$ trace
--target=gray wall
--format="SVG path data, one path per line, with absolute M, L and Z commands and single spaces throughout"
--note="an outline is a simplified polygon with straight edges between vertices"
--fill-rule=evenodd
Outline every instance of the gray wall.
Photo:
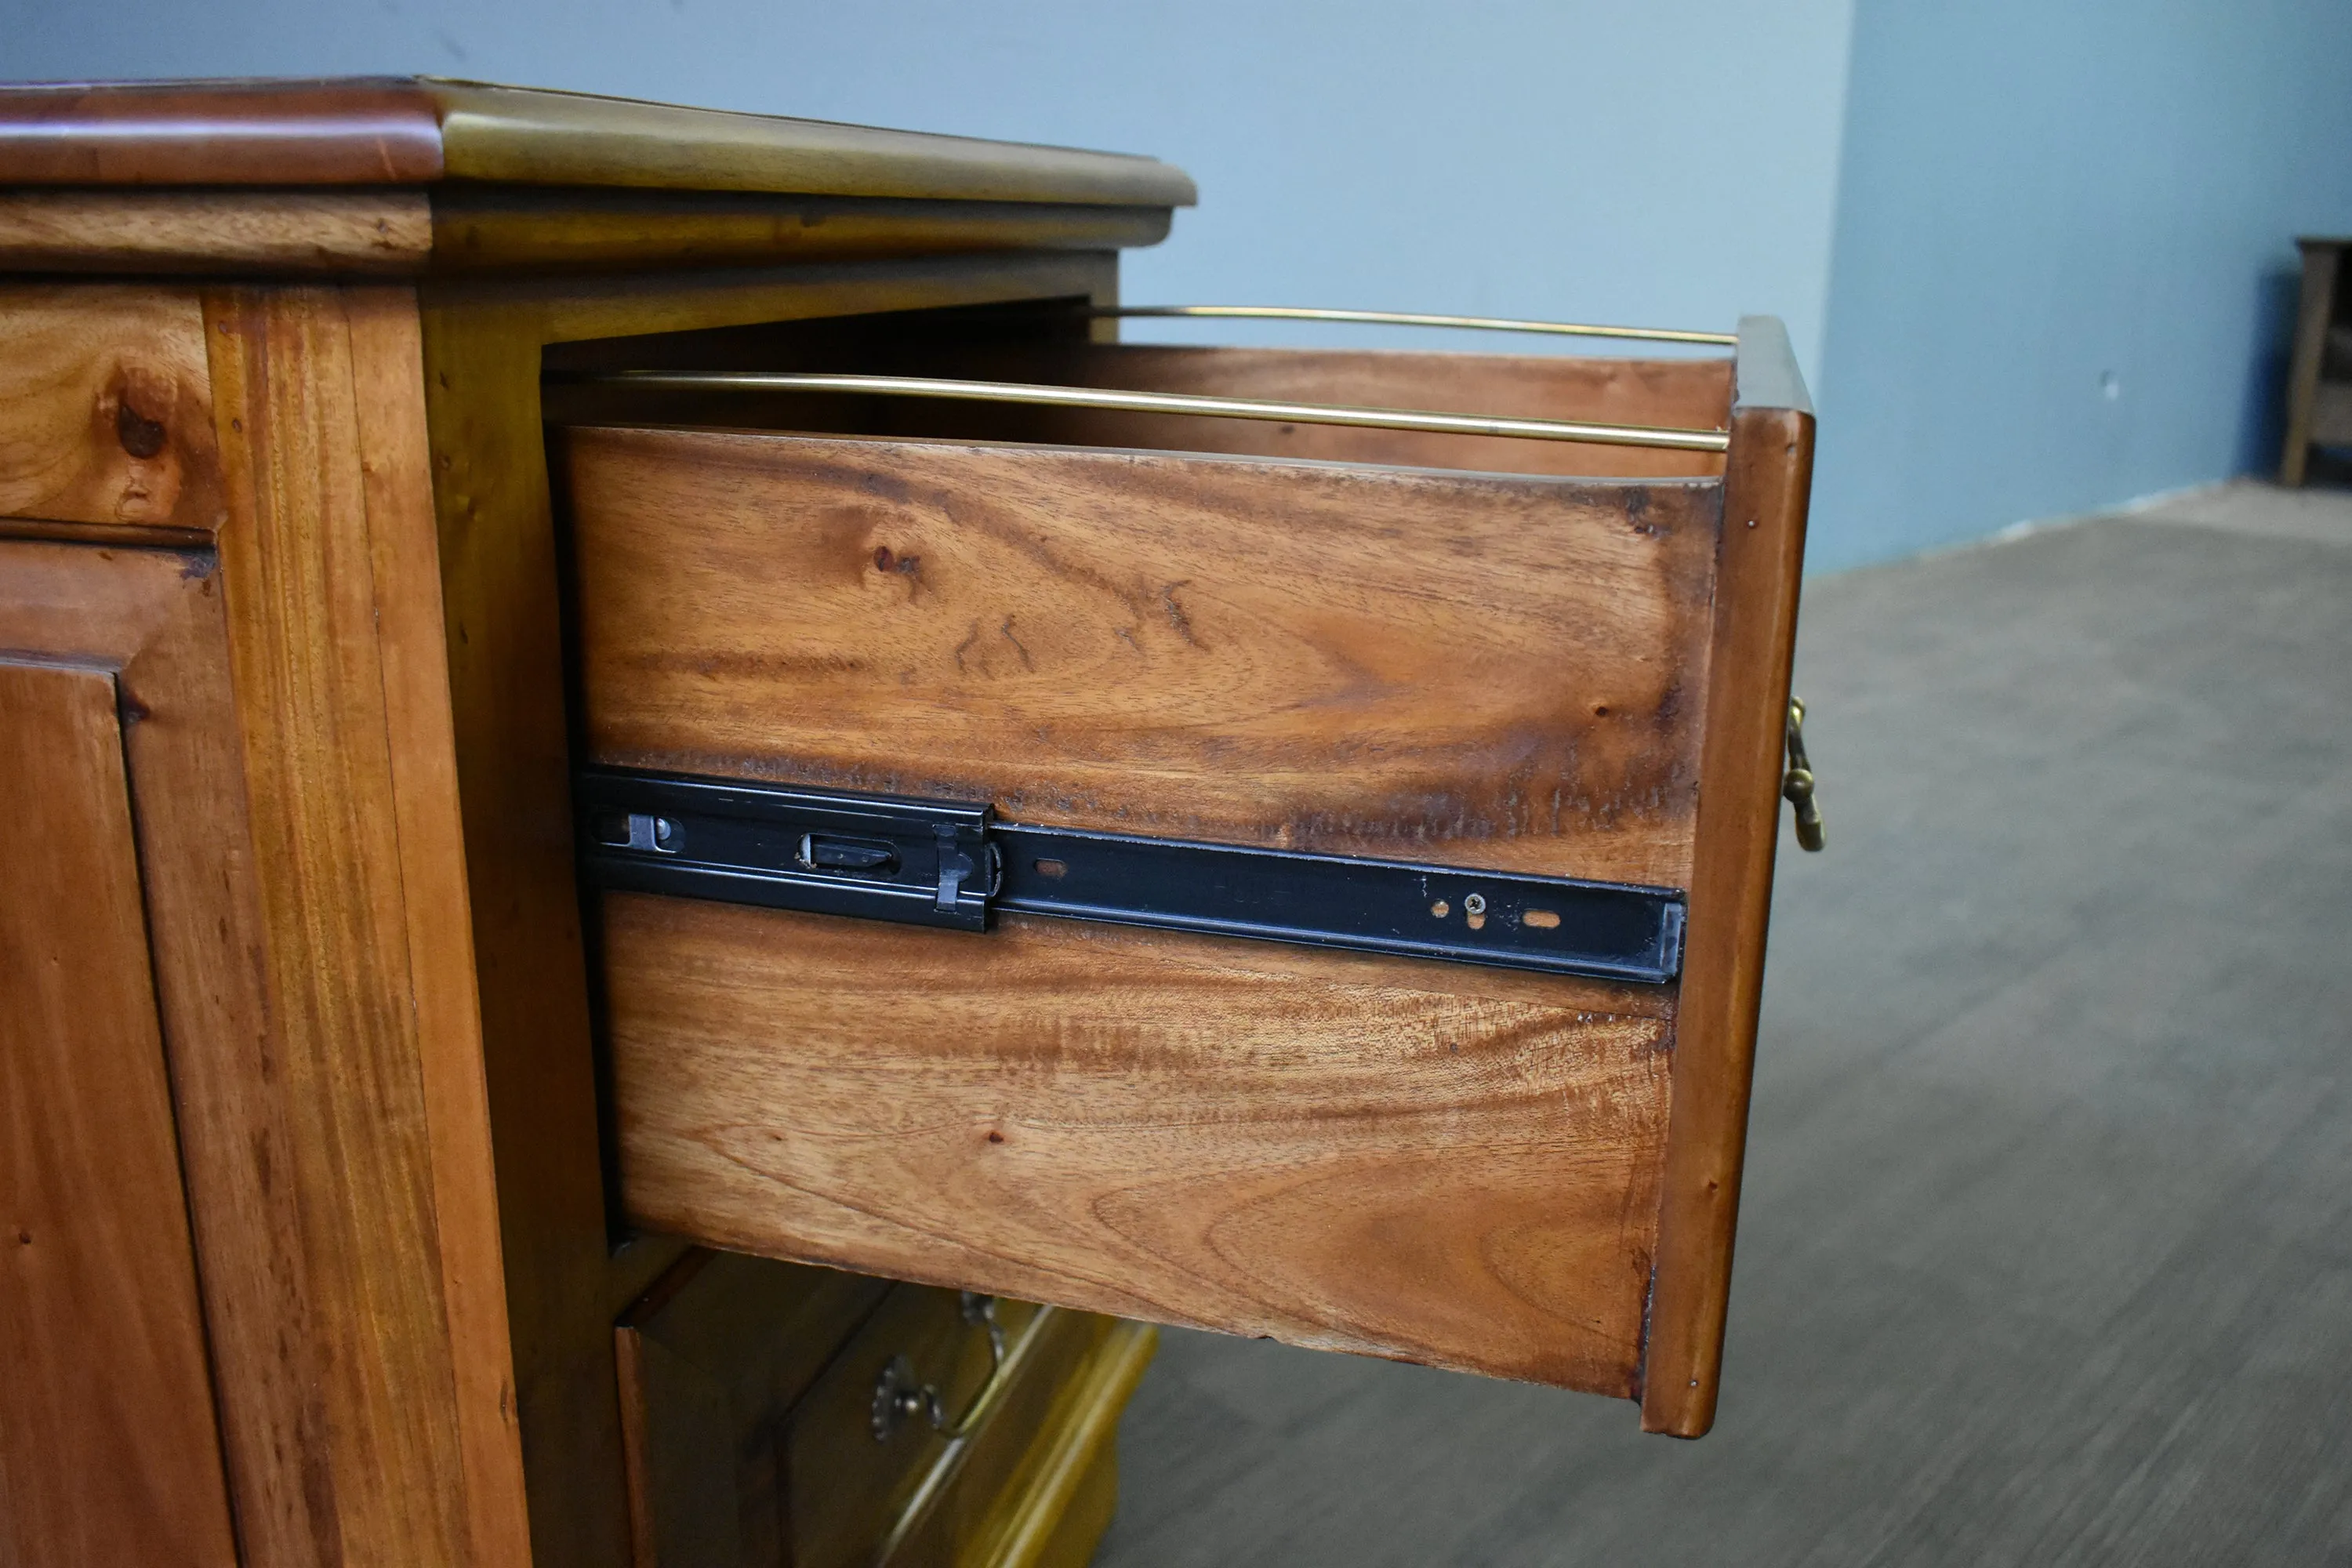
M 1810 563 L 1818 571 L 1979 536 L 2017 521 L 2074 513 L 2275 465 L 2283 353 L 2294 305 L 2294 234 L 2352 231 L 2352 5 L 2343 0 L 1862 0 L 1856 16 L 1825 355 L 1814 383 L 1823 418 Z
M 1719 0 L 1475 0 L 1445 5 L 1382 0 L 1198 0 L 1194 3 L 686 0 L 638 5 L 562 0 L 390 0 L 344 6 L 307 0 L 119 1 L 0 0 L 0 75 L 16 78 L 385 72 L 442 74 L 846 121 L 1150 153 L 1191 170 L 1203 195 L 1166 244 L 1129 263 L 1131 300 L 1308 303 L 1727 327 L 1743 310 L 1782 313 L 1810 365 L 1817 353 L 1823 309 L 1851 0 L 1798 0 L 1766 7 Z M 1293 340 L 1376 343 L 1370 335 L 1301 337 Z

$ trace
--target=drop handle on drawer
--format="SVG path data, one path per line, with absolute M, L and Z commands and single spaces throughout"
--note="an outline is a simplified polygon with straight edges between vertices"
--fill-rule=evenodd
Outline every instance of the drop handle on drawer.
M 996 1299 L 967 1291 L 961 1294 L 961 1313 L 966 1323 L 986 1329 L 992 1356 L 988 1376 L 961 1414 L 950 1419 L 939 1386 L 919 1382 L 911 1359 L 903 1353 L 892 1356 L 878 1375 L 872 1398 L 870 1429 L 876 1442 L 888 1442 L 910 1418 L 921 1417 L 929 1427 L 958 1444 L 976 1431 L 991 1415 L 1055 1309 L 1040 1306 L 1024 1326 L 1020 1342 L 1008 1349 L 1007 1337 L 996 1316 Z

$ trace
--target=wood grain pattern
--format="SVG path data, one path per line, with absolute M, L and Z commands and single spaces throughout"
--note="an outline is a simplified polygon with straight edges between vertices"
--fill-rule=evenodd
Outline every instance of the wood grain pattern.
M 1741 321 L 1738 380 L 1726 480 L 1725 523 L 1706 706 L 1710 716 L 1702 768 L 1697 849 L 1690 891 L 1679 1036 L 1674 1061 L 1674 1114 L 1660 1198 L 1657 1260 L 1641 1390 L 1644 1429 L 1695 1438 L 1710 1428 L 1717 1405 L 1781 801 L 1779 795 L 1813 448 L 1814 419 L 1780 323 L 1752 316 Z
M 362 423 L 383 413 L 362 405 L 352 310 L 366 306 L 341 289 L 228 289 L 206 300 L 215 390 L 232 516 L 220 545 L 269 994 L 293 1160 L 275 1176 L 299 1191 L 328 1447 L 308 1459 L 332 1478 L 335 1551 L 345 1563 L 466 1561 L 472 1527 L 436 1199 L 434 1129 L 429 1125 L 387 679 L 416 671 L 386 660 L 374 576 L 381 557 L 370 528 L 368 454 L 399 434 L 362 435 Z
M 529 271 L 636 267 L 748 268 L 817 259 L 1048 248 L 1095 249 L 1157 243 L 1170 229 L 1167 207 L 693 192 L 648 192 L 465 185 L 425 189 L 271 189 L 53 187 L 0 188 L 0 266 L 15 270 L 155 274 L 259 271 L 277 276 L 404 276 L 431 272 Z
M 1153 159 L 671 106 L 579 94 L 410 78 L 15 86 L 0 91 L 0 184 L 406 185 L 449 178 L 505 183 L 1155 205 L 1190 205 L 1194 188 L 1183 173 Z
M 248 270 L 300 274 L 390 273 L 415 270 L 431 257 L 435 237 L 428 200 L 422 193 L 408 191 L 137 190 L 37 187 L 0 190 L 0 267 L 20 271 L 140 272 Z
M 414 295 L 388 288 L 345 293 L 371 570 L 418 1056 L 431 1152 L 435 1225 L 457 1390 L 458 1436 L 466 1476 L 468 1532 L 475 1560 L 486 1564 L 528 1561 L 529 1525 L 505 1289 L 504 1266 L 463 844 L 425 404 L 421 333 Z
M 492 1127 L 517 1418 L 523 1434 L 534 1562 L 618 1568 L 629 1550 L 620 1479 L 624 1465 L 610 1336 L 616 1314 L 652 1281 L 614 1279 L 600 1172 L 594 1054 L 571 862 L 563 685 L 554 605 L 556 563 L 544 521 L 544 441 L 536 434 L 536 322 L 529 313 L 439 313 L 428 302 L 423 318 L 428 419 L 457 763 L 481 1013 L 485 1083 Z
M 1312 351 L 1072 343 L 944 353 L 910 352 L 894 364 L 838 367 L 1195 395 L 1703 429 L 1723 428 L 1730 400 L 1730 363 L 1719 358 L 1647 360 L 1474 353 Z M 1723 471 L 1719 454 L 1171 416 L 874 400 L 875 433 L 947 436 L 1564 476 L 1707 477 Z M 791 405 L 782 404 L 776 417 L 790 420 Z
M 336 1562 L 336 1500 L 320 1360 L 327 1345 L 312 1334 L 310 1269 L 297 1186 L 283 1177 L 297 1163 L 264 970 L 264 947 L 219 576 L 211 553 L 15 543 L 0 558 L 0 646 L 114 670 L 126 710 L 139 715 L 124 738 L 134 791 L 149 936 L 172 1072 L 181 1148 L 240 1544 L 248 1564 L 307 1564 Z
M 194 294 L 123 287 L 13 285 L 0 287 L 0 514 L 88 524 L 156 526 L 210 531 L 221 523 L 223 507 L 200 306 Z
M 1013 917 L 987 937 L 676 900 L 614 895 L 604 901 L 611 1025 L 627 1203 L 644 1223 L 731 1247 L 1115 1312 L 1612 1393 L 1630 1394 L 1638 1366 L 1667 1100 L 1669 997 L 1650 990 Z
M 629 1473 L 635 1568 L 730 1568 L 790 1561 L 791 1497 L 796 1485 L 822 1494 L 834 1467 L 801 1476 L 786 1461 L 792 1410 L 889 1290 L 886 1281 L 698 1248 L 685 1255 L 622 1317 L 614 1330 Z M 863 1450 L 845 1442 L 843 1458 L 854 1464 Z
M 1686 880 L 1715 516 L 1713 488 L 1700 481 L 1609 485 L 1080 451 L 601 428 L 569 433 L 560 447 L 572 501 L 586 736 L 598 761 L 926 795 L 991 799 L 1017 820 L 1679 886 Z
M 1100 249 L 1157 243 L 1168 234 L 1171 216 L 1166 206 L 966 201 L 706 192 L 621 191 L 467 185 L 436 188 L 432 194 L 431 268 L 442 271 L 644 267 L 751 267 L 860 257 L 912 256 L 1029 249 Z
M 612 1335 L 614 1320 L 677 1254 L 676 1243 L 643 1237 L 615 1254 L 608 1246 L 598 1149 L 596 1091 L 571 838 L 569 730 L 557 565 L 539 384 L 543 346 L 561 342 L 750 325 L 766 321 L 1041 298 L 1112 298 L 1110 254 L 1021 254 L 719 273 L 451 280 L 421 286 L 428 421 L 473 940 L 480 981 L 485 1069 L 493 1128 L 518 1415 L 525 1440 L 533 1551 L 543 1563 L 619 1565 L 631 1552 Z
M 232 1563 L 236 1561 L 147 941 L 114 681 L 110 671 L 0 664 L 0 782 L 18 837 L 0 871 L 0 1558 L 26 1564 Z

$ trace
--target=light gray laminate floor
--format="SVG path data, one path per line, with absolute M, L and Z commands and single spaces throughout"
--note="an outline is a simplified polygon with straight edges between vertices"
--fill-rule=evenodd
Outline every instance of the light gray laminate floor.
M 2352 1563 L 2352 496 L 2235 485 L 2137 512 L 1809 584 L 1798 671 L 1832 846 L 1809 858 L 1784 841 L 1721 1410 L 1716 1433 L 1695 1445 L 1641 1436 L 1627 1404 L 1172 1330 L 1122 1427 L 1123 1500 L 1099 1568 L 1202 1564 Z

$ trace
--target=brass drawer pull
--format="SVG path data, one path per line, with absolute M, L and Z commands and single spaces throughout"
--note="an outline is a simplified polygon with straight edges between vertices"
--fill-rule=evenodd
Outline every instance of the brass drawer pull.
M 1094 308 L 1086 313 L 1096 318 L 1260 319 L 1477 330 L 1582 337 L 1737 346 L 1737 334 L 1677 329 L 1656 329 L 1456 315 L 1298 307 L 1186 305 Z
M 836 393 L 1031 405 L 1348 426 L 1717 452 L 1728 451 L 1726 431 L 1629 426 L 1394 409 L 929 377 L 821 373 L 622 371 L 579 377 L 572 384 L 624 385 L 668 390 Z
M 893 1356 L 877 1379 L 874 1394 L 872 1428 L 877 1442 L 887 1442 L 912 1416 L 920 1415 L 948 1440 L 883 1534 L 871 1561 L 877 1564 L 889 1563 L 962 1466 L 973 1438 L 1003 1399 L 1010 1387 L 1036 1350 L 1059 1309 L 1038 1306 L 1010 1347 L 995 1315 L 996 1299 L 962 1291 L 960 1307 L 965 1322 L 988 1329 L 992 1358 L 991 1373 L 962 1415 L 952 1421 L 946 1419 L 941 1394 L 934 1384 L 917 1384 L 911 1361 L 903 1354 Z
M 1826 847 L 1825 827 L 1815 797 L 1815 784 L 1801 729 L 1806 708 L 1801 699 L 1790 697 L 1786 723 L 1786 745 L 1788 763 L 1780 791 L 1794 809 L 1796 836 L 1801 849 L 1817 853 Z
M 919 1382 L 911 1358 L 901 1352 L 891 1357 L 877 1379 L 871 1404 L 870 1430 L 877 1443 L 889 1442 L 908 1420 L 920 1416 L 931 1429 L 957 1443 L 978 1429 L 1001 1402 L 1014 1370 L 1053 1309 L 1041 1307 L 1024 1330 L 1021 1342 L 1008 1351 L 1006 1335 L 996 1315 L 996 1298 L 961 1291 L 960 1310 L 966 1324 L 986 1329 L 991 1354 L 990 1373 L 961 1415 L 950 1420 L 939 1386 Z

